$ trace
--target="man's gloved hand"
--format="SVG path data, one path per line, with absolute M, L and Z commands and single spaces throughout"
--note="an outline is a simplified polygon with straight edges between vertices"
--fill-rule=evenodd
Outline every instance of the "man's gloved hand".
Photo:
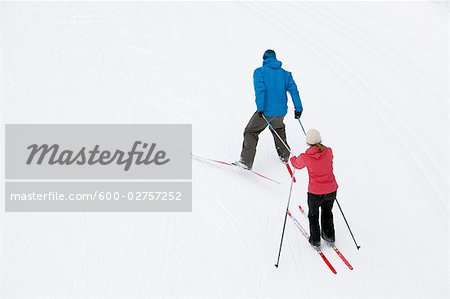
M 259 117 L 262 117 L 263 115 L 263 111 L 257 111 Z
M 302 115 L 302 111 L 295 111 L 295 119 L 299 119 L 301 116 Z

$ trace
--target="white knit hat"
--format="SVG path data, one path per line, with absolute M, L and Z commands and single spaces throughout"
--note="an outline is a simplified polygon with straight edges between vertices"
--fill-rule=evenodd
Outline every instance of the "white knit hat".
M 314 145 L 322 142 L 321 136 L 318 130 L 314 129 L 309 129 L 306 135 L 306 140 L 307 144 L 312 145 Z

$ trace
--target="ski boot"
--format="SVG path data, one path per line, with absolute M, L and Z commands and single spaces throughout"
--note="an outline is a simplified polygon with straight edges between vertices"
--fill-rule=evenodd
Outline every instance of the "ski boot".
M 289 157 L 285 157 L 279 156 L 279 160 L 280 159 L 282 163 L 287 164 L 289 161 Z
M 312 241 L 310 240 L 309 242 L 312 247 L 316 250 L 321 250 L 321 244 L 320 240 L 318 241 Z
M 322 232 L 321 236 L 324 241 L 326 242 L 330 245 L 334 245 L 335 241 L 335 240 L 336 239 L 332 238 L 325 236 L 326 235 Z
M 230 164 L 233 164 L 231 165 L 237 166 L 246 170 L 251 170 L 251 168 L 249 167 L 241 161 L 237 161 Z

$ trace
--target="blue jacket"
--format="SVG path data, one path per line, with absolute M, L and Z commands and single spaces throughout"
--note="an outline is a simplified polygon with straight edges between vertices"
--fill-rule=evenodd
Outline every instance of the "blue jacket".
M 285 116 L 287 113 L 287 92 L 290 93 L 296 111 L 304 111 L 301 102 L 298 90 L 291 73 L 281 68 L 282 63 L 274 57 L 270 57 L 265 59 L 264 58 L 263 66 L 255 70 L 253 75 L 257 109 L 259 111 L 263 111 L 264 115 L 271 117 L 276 117 Z

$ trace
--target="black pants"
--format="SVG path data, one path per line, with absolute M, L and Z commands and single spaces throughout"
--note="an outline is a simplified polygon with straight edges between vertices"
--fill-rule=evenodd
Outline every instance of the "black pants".
M 313 194 L 308 192 L 308 206 L 309 208 L 308 215 L 310 227 L 310 242 L 320 242 L 320 237 L 321 229 L 319 225 L 319 206 L 321 209 L 321 218 L 322 236 L 334 242 L 335 238 L 335 233 L 333 219 L 332 209 L 336 196 L 337 192 L 333 192 L 328 194 L 320 195 Z
M 244 139 L 240 158 L 241 162 L 250 168 L 252 168 L 253 163 L 256 152 L 256 148 L 259 138 L 259 134 L 268 126 L 264 118 L 260 117 L 256 111 L 252 116 L 247 125 L 244 131 Z M 278 134 L 286 145 L 288 145 L 286 139 L 285 125 L 283 121 L 285 116 L 279 117 L 266 117 L 267 119 Z M 287 161 L 289 157 L 289 151 L 283 144 L 272 130 L 271 130 L 274 140 L 276 149 L 279 157 Z

